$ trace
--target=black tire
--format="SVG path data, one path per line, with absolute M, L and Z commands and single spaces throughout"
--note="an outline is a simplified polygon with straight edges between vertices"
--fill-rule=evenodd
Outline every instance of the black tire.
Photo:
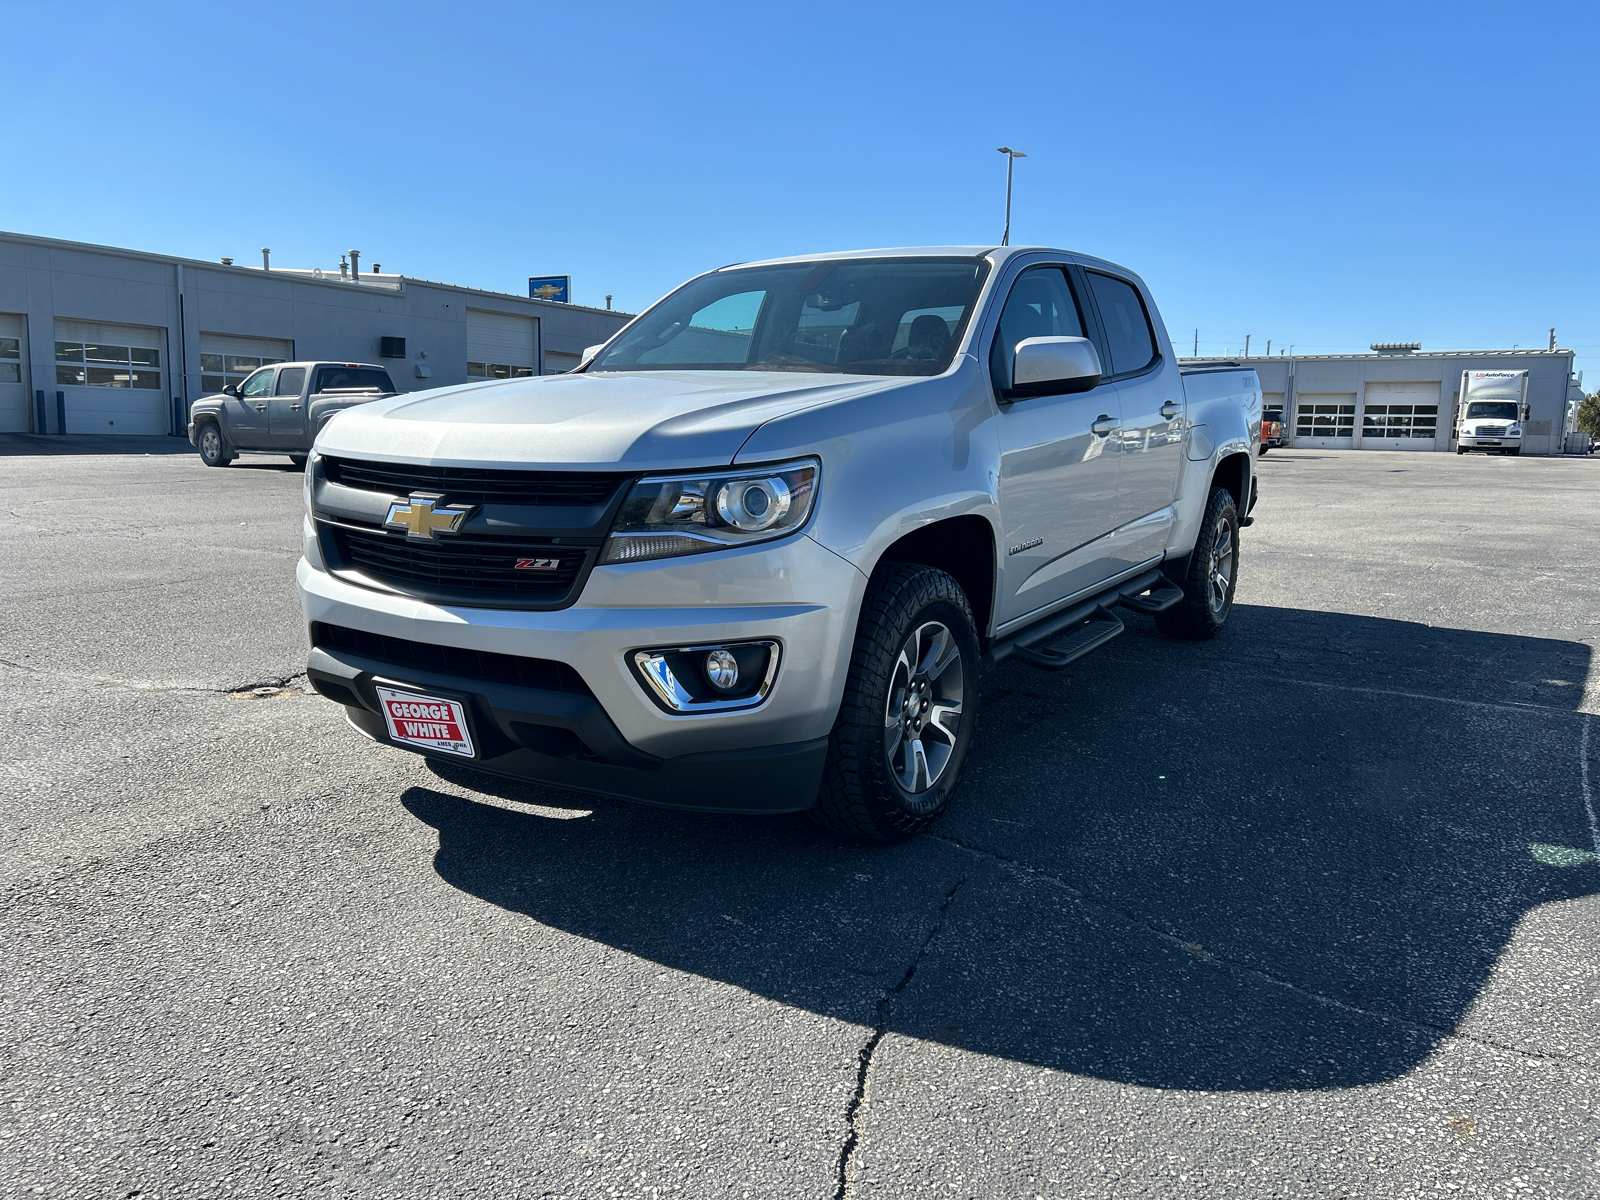
M 1465 455 L 1467 452 L 1465 448 L 1458 447 L 1456 451 L 1457 455 Z
M 1233 495 L 1224 488 L 1214 487 L 1209 497 L 1194 551 L 1189 557 L 1184 577 L 1173 581 L 1182 588 L 1185 597 L 1178 604 L 1154 617 L 1159 629 L 1167 636 L 1183 640 L 1208 640 L 1221 631 L 1230 614 L 1237 581 L 1239 561 L 1239 517 Z
M 1266 444 L 1261 444 L 1258 449 L 1258 456 L 1263 456 L 1268 452 L 1269 448 Z
M 289 456 L 293 468 L 297 471 L 304 471 L 308 462 L 308 455 L 302 454 L 292 454 Z
M 219 425 L 213 421 L 206 421 L 197 433 L 198 447 L 202 462 L 209 467 L 225 467 L 235 459 L 235 452 L 228 442 Z
M 889 843 L 904 841 L 927 829 L 946 809 L 958 785 L 976 721 L 980 666 L 978 638 L 970 605 L 959 584 L 949 574 L 929 566 L 891 563 L 880 567 L 865 596 L 841 707 L 831 734 L 828 759 L 813 819 L 828 829 L 866 841 Z M 918 673 L 916 666 L 936 668 Z

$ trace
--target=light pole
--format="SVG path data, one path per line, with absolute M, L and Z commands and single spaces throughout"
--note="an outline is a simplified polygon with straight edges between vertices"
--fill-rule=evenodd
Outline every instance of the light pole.
M 1015 159 L 1028 156 L 1023 152 L 1014 150 L 1008 147 L 998 147 L 998 151 L 1008 156 L 1006 197 L 1005 222 L 1002 245 L 1009 245 L 1009 235 L 1011 215 L 1012 183 L 1014 163 Z

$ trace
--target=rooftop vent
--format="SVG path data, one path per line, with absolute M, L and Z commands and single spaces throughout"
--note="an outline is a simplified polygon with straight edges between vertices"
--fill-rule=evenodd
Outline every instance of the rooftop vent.
M 233 258 L 229 257 L 223 257 L 220 259 L 221 265 L 233 266 Z
M 1405 343 L 1376 343 L 1370 344 L 1370 350 L 1380 353 L 1413 353 L 1421 350 L 1421 343 L 1413 342 Z

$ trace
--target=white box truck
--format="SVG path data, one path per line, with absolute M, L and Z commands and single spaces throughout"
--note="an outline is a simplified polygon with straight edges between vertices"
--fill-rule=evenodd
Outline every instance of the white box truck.
M 1473 451 L 1513 455 L 1520 455 L 1523 433 L 1523 422 L 1528 418 L 1528 370 L 1468 370 L 1463 372 L 1455 429 L 1458 455 Z

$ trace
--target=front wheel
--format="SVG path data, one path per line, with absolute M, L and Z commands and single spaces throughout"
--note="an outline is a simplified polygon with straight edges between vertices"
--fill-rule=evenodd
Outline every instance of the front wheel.
M 1175 581 L 1185 594 L 1181 602 L 1154 617 L 1159 629 L 1169 637 L 1185 640 L 1208 640 L 1220 632 L 1231 612 L 1239 565 L 1239 518 L 1233 495 L 1219 486 L 1211 490 L 1195 549 L 1191 554 L 1184 577 Z
M 290 454 L 290 459 L 293 469 L 297 471 L 304 471 L 308 462 L 308 455 L 302 454 Z
M 199 453 L 203 463 L 209 467 L 226 467 L 233 459 L 234 455 L 216 422 L 208 421 L 200 430 L 198 442 Z
M 979 681 L 979 644 L 970 604 L 953 576 L 932 567 L 891 563 L 873 580 L 864 602 L 843 699 L 830 739 L 828 760 L 813 819 L 829 829 L 868 841 L 887 843 L 906 840 L 930 826 L 947 807 L 959 782 L 976 717 Z
M 1258 449 L 1258 456 L 1263 456 L 1268 452 L 1269 448 L 1266 444 L 1261 444 Z

